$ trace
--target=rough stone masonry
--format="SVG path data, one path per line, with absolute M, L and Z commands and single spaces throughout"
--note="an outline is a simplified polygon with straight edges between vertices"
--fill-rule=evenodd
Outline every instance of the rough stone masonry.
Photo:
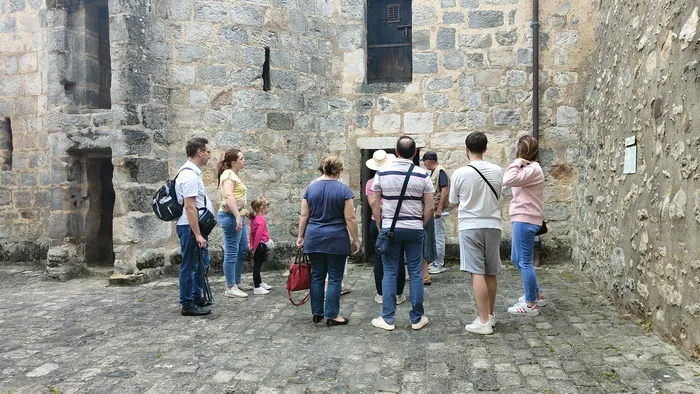
M 513 158 L 513 142 L 532 128 L 532 2 L 524 0 L 417 0 L 412 3 L 412 79 L 409 83 L 366 84 L 366 6 L 364 0 L 149 0 L 0 0 L 0 261 L 34 261 L 42 263 L 49 277 L 66 279 L 88 270 L 106 269 L 138 283 L 160 275 L 177 261 L 169 257 L 178 243 L 171 223 L 160 222 L 150 211 L 149 201 L 157 188 L 185 161 L 183 143 L 194 135 L 209 138 L 216 158 L 228 147 L 243 148 L 248 166 L 242 175 L 253 197 L 262 193 L 274 202 L 269 220 L 272 237 L 283 242 L 294 239 L 300 198 L 322 155 L 339 152 L 347 163 L 344 179 L 355 192 L 360 213 L 362 149 L 391 148 L 397 136 L 408 133 L 437 154 L 450 171 L 466 163 L 462 141 L 471 130 L 485 131 L 491 140 L 486 158 L 504 166 Z M 541 160 L 546 176 L 546 217 L 551 232 L 542 239 L 551 254 L 567 257 L 572 249 L 574 258 L 624 303 L 646 314 L 689 347 L 700 342 L 688 334 L 700 327 L 693 298 L 697 252 L 698 213 L 697 170 L 698 128 L 691 119 L 697 97 L 698 17 L 690 1 L 665 1 L 643 6 L 631 1 L 559 1 L 540 4 L 540 40 Z M 620 175 L 624 138 L 636 134 L 640 158 L 636 175 Z M 216 197 L 214 166 L 205 169 L 205 180 Z M 448 221 L 448 234 L 454 242 L 456 220 Z M 220 244 L 220 234 L 214 234 L 212 245 Z M 502 209 L 507 222 L 507 198 Z

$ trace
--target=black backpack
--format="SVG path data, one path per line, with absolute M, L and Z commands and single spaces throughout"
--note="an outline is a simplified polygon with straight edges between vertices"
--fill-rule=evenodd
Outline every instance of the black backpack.
M 176 220 L 183 214 L 183 205 L 178 202 L 178 200 L 175 188 L 177 178 L 182 170 L 190 170 L 194 171 L 193 169 L 186 167 L 181 169 L 173 180 L 167 180 L 155 195 L 152 202 L 152 207 L 154 212 L 158 218 L 164 221 L 171 221 Z

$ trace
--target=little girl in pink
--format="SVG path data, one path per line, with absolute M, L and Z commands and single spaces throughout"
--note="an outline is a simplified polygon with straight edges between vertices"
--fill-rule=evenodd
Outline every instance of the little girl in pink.
M 272 287 L 262 281 L 260 272 L 262 264 L 266 261 L 268 252 L 273 246 L 273 241 L 270 239 L 265 216 L 269 211 L 269 201 L 263 197 L 258 197 L 250 203 L 252 210 L 250 216 L 250 250 L 254 252 L 254 264 L 253 269 L 254 295 L 267 295 Z

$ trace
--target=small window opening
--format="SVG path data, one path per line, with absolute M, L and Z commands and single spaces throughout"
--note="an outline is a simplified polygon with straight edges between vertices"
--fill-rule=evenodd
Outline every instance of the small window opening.
M 400 5 L 398 4 L 391 4 L 387 6 L 387 22 L 390 23 L 398 23 L 401 21 L 400 14 Z
M 73 105 L 80 107 L 111 109 L 111 61 L 109 37 L 109 13 L 107 0 L 85 0 L 68 9 L 67 36 L 69 52 L 68 57 L 68 65 L 63 83 L 66 94 Z
M 265 60 L 263 66 L 263 71 L 262 75 L 263 79 L 263 91 L 271 91 L 270 68 L 270 48 L 265 46 Z
M 12 160 L 13 148 L 12 137 L 11 122 L 10 118 L 0 118 L 0 171 L 8 171 L 12 170 Z

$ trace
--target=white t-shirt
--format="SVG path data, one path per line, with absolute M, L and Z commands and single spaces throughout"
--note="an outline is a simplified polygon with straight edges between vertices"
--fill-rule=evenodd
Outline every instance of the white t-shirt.
M 211 200 L 207 197 L 201 174 L 201 169 L 188 160 L 180 169 L 180 171 L 175 182 L 175 189 L 179 203 L 184 205 L 184 198 L 189 197 L 196 197 L 196 207 L 199 208 L 205 207 L 213 212 L 213 208 Z M 177 220 L 177 225 L 190 225 L 186 213 L 183 209 L 183 215 Z M 183 170 L 185 168 L 189 168 L 193 170 L 187 169 Z
M 501 229 L 501 214 L 499 201 L 481 176 L 472 168 L 467 165 L 458 169 L 453 173 L 451 183 L 449 195 L 449 202 L 453 204 L 459 204 L 458 213 L 459 230 L 486 228 Z M 488 180 L 500 197 L 503 177 L 502 169 L 498 165 L 480 160 L 469 163 L 480 171 Z

